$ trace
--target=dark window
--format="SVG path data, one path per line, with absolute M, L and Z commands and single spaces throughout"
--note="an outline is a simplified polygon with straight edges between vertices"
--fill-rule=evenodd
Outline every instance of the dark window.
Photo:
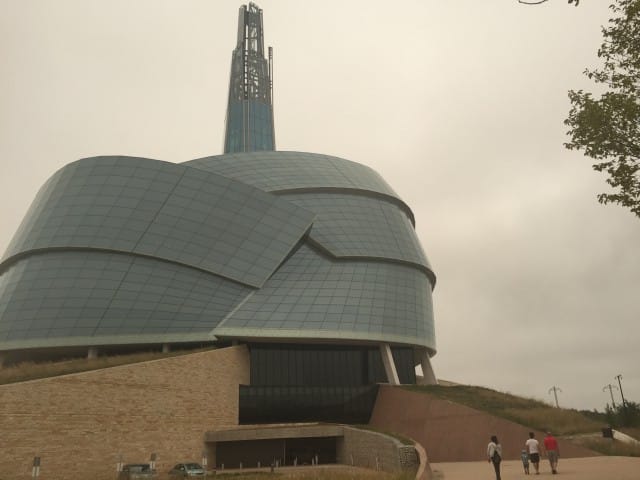
M 378 385 L 352 387 L 284 387 L 240 386 L 240 424 L 320 421 L 347 423 L 368 423 L 377 395 Z
M 299 344 L 250 344 L 251 373 L 250 386 L 240 386 L 240 423 L 256 423 L 290 421 L 327 421 L 351 423 L 368 422 L 377 392 L 377 383 L 386 383 L 386 376 L 379 348 L 371 346 L 309 345 Z M 393 347 L 392 352 L 401 383 L 415 383 L 415 374 L 413 362 L 413 352 L 411 348 Z

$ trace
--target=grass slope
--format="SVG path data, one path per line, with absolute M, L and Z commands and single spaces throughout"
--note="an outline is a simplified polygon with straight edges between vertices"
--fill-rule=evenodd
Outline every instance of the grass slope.
M 427 393 L 448 400 L 510 420 L 537 430 L 550 430 L 559 435 L 564 435 L 597 432 L 603 427 L 603 421 L 597 421 L 576 410 L 555 408 L 539 400 L 521 397 L 507 393 L 500 392 L 483 387 L 471 386 L 433 386 L 410 386 L 402 387 L 413 391 Z
M 90 360 L 82 358 L 38 363 L 30 362 L 24 362 L 16 365 L 0 368 L 0 385 L 25 381 L 59 376 L 69 374 L 89 371 L 129 364 L 172 357 L 204 351 L 212 348 L 194 350 L 183 350 L 165 353 L 157 352 L 146 352 L 123 355 L 98 357 Z
M 414 392 L 425 393 L 482 411 L 498 417 L 504 418 L 532 429 L 544 431 L 551 430 L 557 435 L 568 438 L 573 442 L 607 455 L 640 456 L 640 446 L 628 445 L 616 440 L 605 439 L 601 437 L 601 430 L 607 423 L 605 415 L 594 411 L 580 411 L 573 409 L 556 408 L 542 401 L 518 396 L 493 390 L 485 387 L 459 385 L 449 386 L 429 385 L 431 386 L 407 386 L 401 387 Z M 634 432 L 628 431 L 632 436 Z

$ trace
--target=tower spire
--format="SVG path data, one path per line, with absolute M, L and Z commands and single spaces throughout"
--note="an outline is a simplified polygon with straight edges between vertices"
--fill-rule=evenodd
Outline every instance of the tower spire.
M 265 57 L 262 11 L 256 4 L 250 3 L 240 7 L 239 13 L 237 43 L 232 55 L 224 149 L 224 153 L 275 150 L 275 140 L 272 98 L 272 50 L 269 46 L 269 61 Z

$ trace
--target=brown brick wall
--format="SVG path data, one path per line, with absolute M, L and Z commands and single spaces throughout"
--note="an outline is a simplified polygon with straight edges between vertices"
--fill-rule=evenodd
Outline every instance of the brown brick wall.
M 386 431 L 396 432 L 409 437 L 421 444 L 425 448 L 429 462 L 446 462 L 486 460 L 486 448 L 491 435 L 497 435 L 503 448 L 504 459 L 519 459 L 521 450 L 528 436 L 529 428 L 501 418 L 423 393 L 414 393 L 398 387 L 381 386 L 370 422 L 371 425 Z M 560 449 L 564 458 L 593 456 L 597 453 L 563 440 L 559 440 Z M 537 430 L 536 435 L 541 443 L 545 434 Z
M 165 359 L 52 378 L 0 386 L 0 478 L 30 478 L 33 456 L 41 456 L 41 480 L 88 478 L 113 480 L 120 453 L 125 463 L 148 461 L 152 452 L 158 454 L 157 467 L 159 472 L 167 471 L 175 462 L 201 459 L 204 431 L 238 425 L 238 384 L 249 384 L 249 355 L 244 345 Z

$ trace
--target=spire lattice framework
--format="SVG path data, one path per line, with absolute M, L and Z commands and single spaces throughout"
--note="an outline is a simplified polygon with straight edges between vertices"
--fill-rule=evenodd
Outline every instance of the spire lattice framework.
M 262 10 L 253 3 L 240 7 L 238 25 L 237 45 L 232 54 L 231 68 L 224 148 L 224 153 L 262 151 L 275 150 L 275 139 L 272 97 L 272 48 L 268 48 L 268 61 L 265 57 Z

